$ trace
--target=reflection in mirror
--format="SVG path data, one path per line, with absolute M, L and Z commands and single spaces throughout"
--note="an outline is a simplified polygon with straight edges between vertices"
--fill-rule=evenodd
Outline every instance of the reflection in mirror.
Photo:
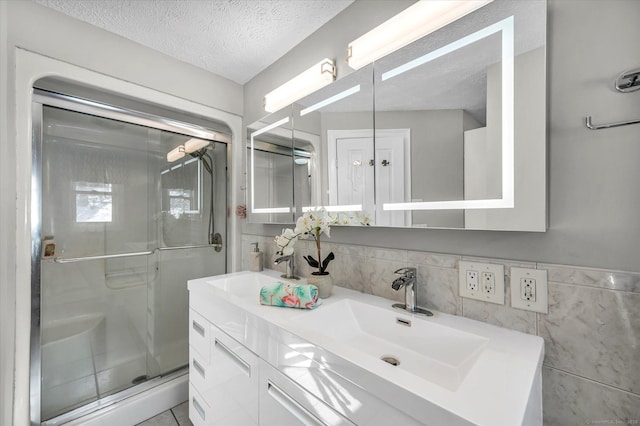
M 255 223 L 289 223 L 293 222 L 294 200 L 294 171 L 295 164 L 292 137 L 290 106 L 254 123 L 247 128 L 248 139 L 247 143 L 249 195 L 248 219 Z
M 520 201 L 527 198 L 528 185 L 544 186 L 545 80 L 545 46 L 546 3 L 542 1 L 517 2 L 497 0 L 483 8 L 375 62 L 376 186 L 376 223 L 379 216 L 392 226 L 498 229 L 526 229 L 531 226 L 521 214 L 523 203 L 519 203 L 520 211 L 513 212 L 515 190 Z M 530 153 L 542 175 L 541 182 L 517 179 L 528 166 L 521 164 Z M 518 168 L 514 171 L 514 149 Z M 502 209 L 501 214 L 487 209 Z M 401 212 L 406 216 L 390 216 Z
M 302 99 L 293 105 L 294 127 L 294 139 L 299 140 L 308 140 L 315 148 L 318 177 L 312 177 L 311 185 L 313 192 L 310 204 L 302 206 L 302 210 L 297 210 L 298 215 L 307 210 L 325 206 L 329 212 L 344 212 L 360 218 L 372 218 L 375 210 L 375 195 L 373 165 L 374 154 L 373 135 L 373 67 L 369 65 Z

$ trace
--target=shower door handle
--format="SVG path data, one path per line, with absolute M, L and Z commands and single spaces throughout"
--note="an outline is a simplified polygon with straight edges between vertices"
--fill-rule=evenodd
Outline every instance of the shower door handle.
M 222 244 L 205 244 L 203 245 L 194 245 L 170 247 L 160 247 L 153 250 L 147 251 L 101 255 L 72 258 L 63 258 L 55 257 L 54 262 L 62 264 L 96 260 L 100 260 L 129 257 L 146 256 L 152 255 L 159 251 L 177 250 L 210 247 L 217 248 L 222 248 Z
M 123 253 L 92 256 L 81 257 L 75 258 L 54 258 L 54 262 L 62 264 L 67 263 L 71 263 L 87 261 L 108 259 L 129 257 L 144 256 L 152 255 L 156 251 L 145 251 L 141 252 Z

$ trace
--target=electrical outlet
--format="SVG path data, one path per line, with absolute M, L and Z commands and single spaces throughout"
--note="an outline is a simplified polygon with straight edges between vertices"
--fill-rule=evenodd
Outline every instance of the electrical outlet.
M 520 278 L 520 295 L 521 299 L 530 302 L 536 302 L 536 280 L 532 278 L 528 278 L 522 277 L 524 278 Z
M 460 261 L 458 266 L 459 270 L 459 296 L 504 305 L 504 265 L 464 261 Z
M 547 270 L 530 269 L 513 267 L 511 269 L 511 307 L 516 308 L 548 314 L 548 295 Z
M 488 272 L 486 271 L 481 273 L 482 290 L 484 293 L 491 294 L 495 294 L 495 276 L 492 272 Z
M 472 292 L 476 292 L 479 290 L 478 277 L 478 271 L 468 270 L 466 272 L 466 284 L 467 290 L 471 291 Z

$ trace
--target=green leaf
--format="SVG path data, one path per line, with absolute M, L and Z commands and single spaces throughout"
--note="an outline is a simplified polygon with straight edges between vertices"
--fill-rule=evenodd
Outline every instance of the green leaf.
M 322 263 L 322 267 L 320 268 L 320 272 L 325 272 L 326 269 L 331 261 L 335 259 L 333 252 L 330 252 L 327 256 Z

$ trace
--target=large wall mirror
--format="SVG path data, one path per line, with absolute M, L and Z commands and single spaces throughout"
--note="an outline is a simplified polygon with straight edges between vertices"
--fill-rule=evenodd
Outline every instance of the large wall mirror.
M 495 0 L 478 10 L 346 76 L 293 104 L 290 111 L 290 151 L 294 158 L 296 149 L 309 154 L 304 173 L 291 169 L 292 180 L 305 183 L 290 185 L 292 221 L 307 208 L 322 206 L 336 212 L 347 212 L 367 216 L 373 226 L 538 231 L 546 231 L 546 1 L 523 1 Z

